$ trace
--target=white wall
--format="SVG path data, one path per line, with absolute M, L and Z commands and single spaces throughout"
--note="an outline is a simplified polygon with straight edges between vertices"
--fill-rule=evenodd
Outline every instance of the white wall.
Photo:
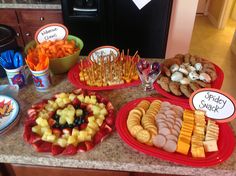
M 175 55 L 179 53 L 188 53 L 192 36 L 192 33 L 194 25 L 198 3 L 198 0 L 174 0 L 173 3 L 171 18 L 170 25 L 169 33 L 167 42 L 166 57 L 167 58 L 173 57 Z

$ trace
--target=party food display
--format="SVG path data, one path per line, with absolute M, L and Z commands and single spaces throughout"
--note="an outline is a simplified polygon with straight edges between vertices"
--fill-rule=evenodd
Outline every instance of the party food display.
M 50 99 L 34 104 L 28 111 L 28 117 L 25 123 L 24 138 L 28 143 L 32 144 L 36 151 L 41 152 L 51 152 L 53 156 L 61 153 L 65 155 L 73 155 L 78 152 L 82 152 L 90 150 L 97 144 L 101 142 L 112 130 L 115 118 L 113 105 L 107 99 L 93 92 L 88 92 L 78 89 L 70 93 L 63 92 L 55 95 Z
M 103 57 L 103 55 L 95 60 L 91 61 L 90 59 L 83 60 L 80 62 L 79 69 L 80 70 L 79 75 L 79 80 L 89 86 L 101 87 L 108 86 L 117 85 L 131 82 L 139 79 L 138 74 L 136 70 L 136 63 L 138 62 L 139 58 L 139 57 L 136 52 L 132 57 L 128 55 L 125 56 L 123 51 L 119 57 L 114 57 L 114 55 L 111 51 L 111 53 L 105 57 Z
M 150 102 L 147 100 L 142 100 L 134 109 L 130 110 L 127 120 L 127 126 L 128 130 L 133 137 L 141 143 L 152 146 L 153 145 L 166 151 L 171 153 L 176 152 L 186 155 L 191 152 L 192 157 L 198 158 L 205 157 L 205 152 L 214 152 L 218 151 L 217 141 L 219 134 L 219 128 L 217 124 L 211 120 L 205 120 L 205 116 L 203 111 L 183 109 L 182 107 L 174 105 L 168 102 L 157 100 Z
M 163 90 L 176 96 L 181 96 L 190 97 L 191 93 L 201 88 L 207 88 L 212 87 L 212 83 L 216 80 L 218 75 L 217 74 L 216 70 L 215 65 L 210 62 L 207 60 L 200 57 L 189 54 L 181 55 L 183 54 L 179 54 L 174 57 L 175 58 L 167 59 L 163 62 L 162 69 L 162 74 L 159 78 L 157 82 Z

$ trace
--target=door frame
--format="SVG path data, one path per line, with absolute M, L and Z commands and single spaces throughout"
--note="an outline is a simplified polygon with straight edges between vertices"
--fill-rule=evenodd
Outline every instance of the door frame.
M 224 0 L 223 5 L 219 13 L 220 15 L 219 19 L 217 19 L 212 15 L 208 11 L 208 14 L 207 15 L 212 24 L 219 29 L 224 29 L 226 25 L 229 18 L 232 7 L 234 0 Z

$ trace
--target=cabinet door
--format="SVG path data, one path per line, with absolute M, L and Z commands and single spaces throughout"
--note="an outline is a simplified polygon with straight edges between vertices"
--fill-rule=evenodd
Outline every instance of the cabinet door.
M 17 43 L 20 47 L 24 47 L 24 42 L 22 37 L 23 37 L 19 26 L 11 26 L 16 32 L 16 37 Z
M 26 46 L 30 41 L 34 40 L 34 36 L 36 31 L 37 31 L 39 27 L 30 27 L 26 25 L 20 25 L 22 34 L 22 37 Z
M 15 10 L 5 9 L 1 9 L 0 12 L 0 23 L 3 24 L 12 26 L 17 24 L 18 23 L 16 14 Z
M 40 27 L 46 24 L 51 23 L 63 23 L 62 16 L 62 12 L 58 10 L 18 10 L 17 13 L 19 21 L 20 25 L 21 24 Z

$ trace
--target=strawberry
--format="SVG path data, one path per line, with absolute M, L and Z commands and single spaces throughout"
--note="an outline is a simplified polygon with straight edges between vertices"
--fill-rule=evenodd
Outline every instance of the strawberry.
M 115 118 L 114 114 L 108 114 L 106 118 L 105 119 L 105 120 L 108 125 L 113 126 L 115 122 Z
M 32 104 L 32 108 L 36 109 L 37 110 L 44 108 L 44 107 L 47 102 L 47 101 L 44 100 L 40 102 L 33 105 Z
M 73 93 L 77 95 L 78 95 L 84 92 L 81 88 L 79 89 L 77 89 L 73 90 Z
M 78 151 L 81 152 L 85 152 L 87 149 L 85 143 L 86 142 L 82 142 L 78 144 Z
M 74 107 L 80 105 L 81 102 L 80 101 L 77 97 L 73 99 L 72 103 Z
M 87 150 L 88 151 L 94 148 L 94 144 L 90 141 L 85 141 L 85 145 Z
M 86 128 L 87 127 L 87 123 L 84 123 L 80 125 L 79 129 L 82 130 Z
M 113 129 L 108 125 L 105 125 L 104 129 L 103 127 L 103 131 L 106 135 L 107 134 L 111 133 Z
M 50 118 L 48 118 L 48 122 L 49 126 L 53 126 L 56 122 L 54 119 Z
M 30 137 L 28 141 L 30 144 L 33 144 L 41 140 L 41 137 L 38 135 L 32 132 L 31 131 Z
M 49 118 L 53 118 L 56 113 L 56 111 L 52 111 L 48 113 L 49 117 Z
M 52 144 L 53 143 L 43 141 L 41 140 L 38 141 L 33 144 L 34 149 L 35 148 L 37 152 L 51 152 Z
M 100 102 L 101 102 L 102 96 L 98 94 L 96 94 L 97 101 Z
M 52 145 L 51 151 L 53 156 L 57 155 L 63 152 L 64 150 L 65 149 L 58 145 Z
M 29 142 L 30 136 L 32 132 L 32 130 L 30 126 L 26 126 L 25 124 L 23 137 L 26 142 Z
M 77 152 L 78 148 L 71 144 L 69 145 L 68 145 L 62 153 L 64 155 L 75 155 Z
M 114 109 L 110 109 L 106 111 L 108 111 L 108 114 L 114 114 L 115 112 L 115 110 Z
M 93 105 L 91 104 L 87 104 L 86 109 L 89 113 L 93 112 L 92 109 Z
M 62 132 L 60 129 L 56 128 L 55 128 L 51 130 L 53 131 L 51 132 L 55 135 L 57 135 L 55 136 L 59 138 L 61 136 Z
M 80 107 L 81 109 L 85 109 L 86 108 L 88 104 L 83 102 L 81 102 Z
M 73 129 L 68 128 L 64 128 L 63 131 L 64 134 L 71 134 L 72 130 Z
M 102 103 L 106 105 L 108 103 L 108 99 L 104 97 L 101 97 L 100 102 L 98 103 Z
M 33 117 L 28 117 L 25 121 L 25 126 L 34 127 L 32 126 L 36 125 L 35 119 L 36 121 L 36 115 Z
M 99 131 L 95 134 L 95 135 L 93 139 L 94 143 L 94 144 L 98 144 L 98 143 L 102 142 L 105 135 L 105 133 L 101 130 Z
M 87 91 L 87 95 L 91 96 L 92 95 L 96 95 L 96 92 L 92 91 Z
M 33 108 L 29 109 L 28 109 L 27 113 L 29 117 L 31 117 L 37 114 L 37 111 Z
M 111 102 L 108 102 L 106 106 L 106 108 L 109 112 L 109 110 L 114 110 L 114 108 Z

